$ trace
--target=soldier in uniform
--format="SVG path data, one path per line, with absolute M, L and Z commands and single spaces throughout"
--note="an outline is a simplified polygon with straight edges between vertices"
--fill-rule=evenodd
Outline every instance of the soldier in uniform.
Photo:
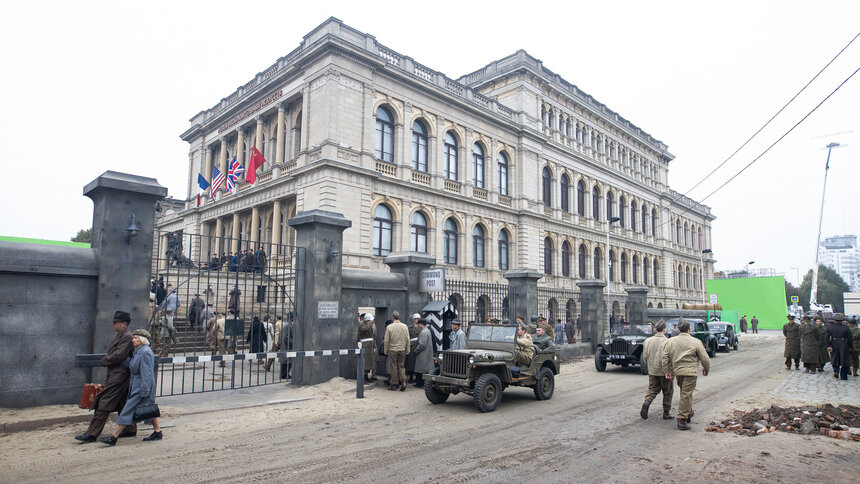
M 545 332 L 551 340 L 555 340 L 555 333 L 554 329 L 548 322 L 547 318 L 540 316 L 538 326 L 544 326 Z
M 415 351 L 418 344 L 418 338 L 422 329 L 418 324 L 418 320 L 422 317 L 417 313 L 413 313 L 411 322 L 408 325 L 410 340 L 410 352 L 407 356 L 405 362 L 405 369 L 408 376 L 408 383 L 413 383 L 415 380 L 415 359 L 417 354 Z
M 519 325 L 517 330 L 516 347 L 514 358 L 515 364 L 522 366 L 529 366 L 534 355 L 534 348 L 532 339 L 526 327 L 522 325 Z
M 359 344 L 364 351 L 364 377 L 366 382 L 370 382 L 376 379 L 375 372 L 376 351 L 375 346 L 376 329 L 373 316 L 369 314 L 365 314 L 363 318 L 361 316 L 358 323 L 357 338 Z
M 536 330 L 539 318 L 538 315 L 532 315 L 530 319 L 530 322 L 528 326 L 527 325 L 527 330 L 530 335 L 534 335 L 536 332 Z
M 692 397 L 697 382 L 698 364 L 702 363 L 702 375 L 707 377 L 710 367 L 710 360 L 701 341 L 690 335 L 690 323 L 681 317 L 678 324 L 679 335 L 673 337 L 665 344 L 662 359 L 662 364 L 665 371 L 665 379 L 670 380 L 675 376 L 680 391 L 679 410 L 676 418 L 678 430 L 690 430 L 689 424 L 694 414 L 692 407 Z
M 553 346 L 552 340 L 548 334 L 546 334 L 546 325 L 538 325 L 536 330 L 536 334 L 532 338 L 533 345 L 536 351 L 544 350 Z
M 818 352 L 819 360 L 819 364 L 818 368 L 820 372 L 823 372 L 825 365 L 830 362 L 830 359 L 827 347 L 826 334 L 826 328 L 824 325 L 822 316 L 816 316 L 814 319 L 816 327 L 819 333 L 819 348 Z
M 747 323 L 746 315 L 743 315 L 741 319 L 740 320 L 740 331 L 744 333 L 747 333 L 748 324 Z
M 804 364 L 806 373 L 810 372 L 815 373 L 817 369 L 819 360 L 818 354 L 819 342 L 819 336 L 817 328 L 812 324 L 809 316 L 803 316 L 803 323 L 800 328 L 801 338 L 801 358 Z
M 408 327 L 397 319 L 393 319 L 391 324 L 387 326 L 385 331 L 383 349 L 385 355 L 389 356 L 390 368 L 390 381 L 389 390 L 395 390 L 399 387 L 400 391 L 405 391 L 406 387 L 406 377 L 404 365 L 406 355 L 411 352 Z
M 666 378 L 667 371 L 663 368 L 662 359 L 664 348 L 669 339 L 665 337 L 666 325 L 664 321 L 659 321 L 655 326 L 656 334 L 646 339 L 643 344 L 642 358 L 646 363 L 649 376 L 649 386 L 639 415 L 644 419 L 648 419 L 648 412 L 650 405 L 656 396 L 662 392 L 663 396 L 663 420 L 671 420 L 675 418 L 670 412 L 673 398 L 673 388 L 671 380 Z
M 801 355 L 801 344 L 800 327 L 795 322 L 795 315 L 787 315 L 788 321 L 783 328 L 783 333 L 785 337 L 784 356 L 786 358 L 785 363 L 787 369 L 790 370 L 792 361 L 794 362 L 795 370 L 799 370 L 799 362 Z
M 758 324 L 759 322 L 756 316 L 754 315 L 751 320 L 751 325 L 753 334 L 757 334 L 758 332 Z
M 851 332 L 845 323 L 845 319 L 842 313 L 834 313 L 834 322 L 826 330 L 828 350 L 832 353 L 832 365 L 834 373 L 834 378 L 839 378 L 846 381 L 851 364 L 851 350 L 853 346 L 853 340 Z
M 853 342 L 851 354 L 851 364 L 853 372 L 852 373 L 854 377 L 858 377 L 858 368 L 860 361 L 860 328 L 856 319 L 852 319 L 850 322 L 849 327 Z

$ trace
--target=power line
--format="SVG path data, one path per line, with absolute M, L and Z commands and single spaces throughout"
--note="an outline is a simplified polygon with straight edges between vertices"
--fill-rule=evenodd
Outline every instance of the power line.
M 683 194 L 686 196 L 705 181 L 729 161 L 751 141 L 781 113 L 814 81 L 860 36 L 859 32 L 811 79 L 782 107 L 749 138 L 727 158 L 697 183 Z

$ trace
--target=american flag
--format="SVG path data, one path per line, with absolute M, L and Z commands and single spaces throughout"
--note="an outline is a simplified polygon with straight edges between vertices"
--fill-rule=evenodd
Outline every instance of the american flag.
M 224 174 L 220 172 L 216 166 L 213 167 L 212 181 L 210 187 L 210 197 L 213 201 L 217 190 L 225 183 L 225 178 Z
M 230 165 L 228 172 L 226 183 L 226 188 L 228 192 L 232 192 L 235 187 L 235 182 L 242 173 L 244 173 L 244 168 L 234 157 Z

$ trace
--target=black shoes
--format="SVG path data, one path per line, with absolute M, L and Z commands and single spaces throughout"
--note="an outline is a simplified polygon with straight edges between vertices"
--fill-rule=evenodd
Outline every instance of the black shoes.
M 692 429 L 688 426 L 686 421 L 682 420 L 678 420 L 677 423 L 677 428 L 680 430 L 690 430 Z
M 642 405 L 640 412 L 640 415 L 642 419 L 647 419 L 648 417 L 648 413 L 651 402 L 651 401 L 646 399 Z
M 672 416 L 670 412 L 664 412 L 662 418 L 664 420 L 670 420 L 675 419 L 675 416 L 673 414 Z
M 690 423 L 692 419 L 693 415 L 694 417 L 695 411 L 693 410 L 691 410 L 690 414 L 686 419 L 686 423 Z
M 137 433 L 136 428 L 135 430 L 131 430 L 127 428 L 125 428 L 120 434 L 118 437 L 119 438 L 132 437 L 136 437 Z
M 163 435 L 161 431 L 156 431 L 158 432 L 154 432 L 149 436 L 141 440 L 145 441 L 149 441 L 162 440 Z
M 111 446 L 115 446 L 117 442 L 117 438 L 112 435 L 107 435 L 109 436 L 102 437 L 98 439 L 98 441 L 108 445 Z
M 95 437 L 85 432 L 81 434 L 74 437 L 75 439 L 84 443 L 89 443 L 94 442 L 98 439 Z

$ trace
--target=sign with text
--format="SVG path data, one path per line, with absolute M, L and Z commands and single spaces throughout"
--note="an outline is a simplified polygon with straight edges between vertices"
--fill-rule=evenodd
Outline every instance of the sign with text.
M 426 269 L 421 272 L 419 292 L 436 292 L 445 290 L 445 269 Z
M 709 296 L 710 300 L 710 304 L 718 304 L 718 295 L 716 294 L 710 294 Z
M 339 301 L 318 301 L 318 319 L 337 319 L 339 312 Z

